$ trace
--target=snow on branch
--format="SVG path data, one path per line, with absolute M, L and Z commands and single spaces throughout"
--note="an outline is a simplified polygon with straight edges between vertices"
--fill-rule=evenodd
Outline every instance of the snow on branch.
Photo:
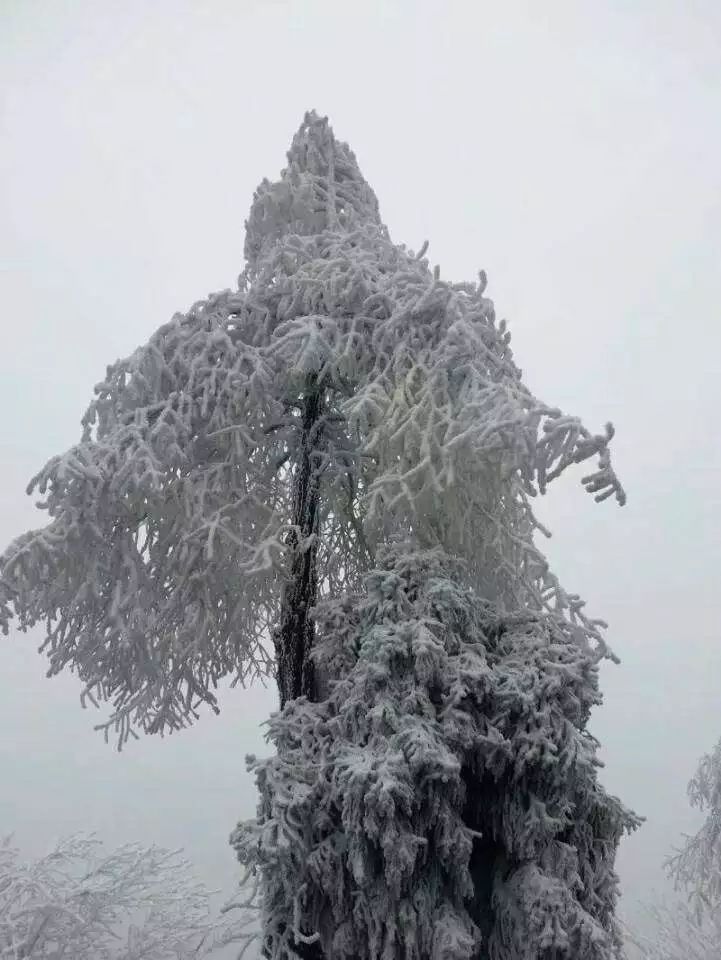
M 0 959 L 5 960 L 111 960 L 189 960 L 200 957 L 202 945 L 215 926 L 209 911 L 209 892 L 194 880 L 188 863 L 175 852 L 129 843 L 107 854 L 94 836 L 79 834 L 58 841 L 47 855 L 24 864 L 8 839 L 0 844 Z
M 324 688 L 321 701 L 293 700 L 269 720 L 269 737 L 277 751 L 267 759 L 247 758 L 260 792 L 257 820 L 239 824 L 232 839 L 240 860 L 261 878 L 265 955 L 272 960 L 290 960 L 302 952 L 297 945 L 319 940 L 323 955 L 338 960 L 368 960 L 383 957 L 514 960 L 537 960 L 541 956 L 594 960 L 620 960 L 620 934 L 612 915 L 619 889 L 612 862 L 620 836 L 638 826 L 639 819 L 603 790 L 597 779 L 597 743 L 585 729 L 591 708 L 600 702 L 597 661 L 549 615 L 526 610 L 504 613 L 463 585 L 462 569 L 439 549 L 421 551 L 412 543 L 397 543 L 381 551 L 361 593 L 324 601 L 314 610 L 318 630 L 314 658 Z
M 108 367 L 87 412 L 79 445 L 50 461 L 29 484 L 49 518 L 47 527 L 18 538 L 0 558 L 0 626 L 6 632 L 14 615 L 22 629 L 43 625 L 51 675 L 69 667 L 81 677 L 87 699 L 112 706 L 106 730 L 115 730 L 121 744 L 135 731 L 170 732 L 191 721 L 203 704 L 217 710 L 216 687 L 225 675 L 240 683 L 273 674 L 269 627 L 277 621 L 281 586 L 292 566 L 292 483 L 301 435 L 299 405 L 310 381 L 323 392 L 326 417 L 313 438 L 321 507 L 317 580 L 325 593 L 357 588 L 379 544 L 395 532 L 413 531 L 420 544 L 438 543 L 467 561 L 468 577 L 480 594 L 507 608 L 551 609 L 577 639 L 607 656 L 600 623 L 583 615 L 582 603 L 563 591 L 533 539 L 539 527 L 528 501 L 573 464 L 597 457 L 597 468 L 582 481 L 595 499 L 626 499 L 609 459 L 610 424 L 599 436 L 535 398 L 520 379 L 504 322 L 497 323 L 482 270 L 476 283 L 448 283 L 431 270 L 423 247 L 418 254 L 392 243 L 378 213 L 377 202 L 348 147 L 335 140 L 326 120 L 309 113 L 294 140 L 280 181 L 260 184 L 247 222 L 246 267 L 236 290 L 215 293 L 165 324 L 131 356 Z

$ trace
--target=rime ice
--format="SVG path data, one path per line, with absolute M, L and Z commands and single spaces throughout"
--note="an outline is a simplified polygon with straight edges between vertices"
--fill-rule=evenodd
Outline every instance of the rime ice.
M 247 223 L 246 266 L 236 289 L 214 294 L 164 325 L 132 356 L 109 367 L 83 420 L 81 443 L 49 462 L 31 482 L 50 517 L 48 527 L 15 540 L 0 561 L 0 623 L 45 624 L 51 674 L 70 666 L 85 683 L 85 697 L 111 702 L 113 726 L 121 743 L 137 729 L 159 733 L 186 725 L 203 702 L 217 709 L 215 689 L 222 676 L 242 682 L 275 672 L 283 708 L 271 727 L 279 755 L 258 769 L 262 798 L 259 822 L 236 835 L 239 852 L 262 869 L 268 950 L 273 958 L 327 954 L 340 958 L 471 958 L 487 942 L 494 960 L 549 955 L 605 959 L 616 955 L 614 852 L 621 832 L 636 821 L 595 783 L 595 743 L 585 731 L 588 710 L 597 700 L 596 663 L 608 655 L 601 621 L 585 616 L 581 599 L 563 589 L 534 540 L 538 524 L 529 501 L 573 463 L 598 458 L 584 484 L 597 500 L 626 498 L 609 459 L 610 424 L 598 434 L 529 393 L 514 362 L 504 321 L 497 322 L 482 270 L 474 283 L 448 283 L 425 256 L 392 242 L 352 151 L 333 137 L 328 121 L 306 114 L 279 180 L 259 185 Z M 436 613 L 428 590 L 450 595 Z

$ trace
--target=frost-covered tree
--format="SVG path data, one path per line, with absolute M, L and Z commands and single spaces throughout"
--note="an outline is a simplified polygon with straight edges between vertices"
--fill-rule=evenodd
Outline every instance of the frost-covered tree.
M 691 908 L 697 917 L 711 913 L 717 915 L 721 927 L 721 740 L 711 752 L 703 757 L 694 776 L 689 784 L 688 792 L 691 805 L 705 813 L 704 823 L 695 834 L 686 838 L 681 848 L 668 862 L 668 867 L 678 886 L 688 895 Z
M 596 664 L 609 656 L 601 622 L 585 616 L 581 599 L 563 590 L 533 538 L 542 529 L 529 502 L 569 466 L 598 456 L 598 465 L 582 482 L 597 500 L 625 496 L 609 460 L 610 425 L 599 435 L 530 394 L 513 359 L 504 322 L 497 323 L 482 271 L 475 283 L 444 282 L 424 254 L 393 244 L 351 150 L 335 139 L 326 120 L 309 113 L 295 137 L 281 178 L 258 187 L 247 223 L 244 269 L 237 288 L 211 296 L 164 325 L 134 355 L 109 367 L 85 416 L 80 444 L 48 463 L 29 486 L 43 495 L 50 525 L 14 541 L 0 562 L 0 620 L 6 629 L 14 613 L 23 629 L 43 623 L 51 673 L 73 668 L 83 681 L 83 698 L 113 704 L 109 721 L 122 744 L 134 731 L 171 732 L 195 717 L 202 702 L 217 710 L 216 685 L 226 675 L 241 683 L 272 673 L 278 681 L 281 710 L 271 726 L 279 756 L 258 770 L 262 793 L 259 821 L 236 834 L 237 848 L 262 874 L 267 951 L 273 956 L 344 956 L 371 957 L 496 957 L 611 957 L 615 952 L 613 855 L 619 834 L 636 821 L 596 785 L 594 742 L 585 729 L 589 707 L 598 700 Z M 372 720 L 401 692 L 411 729 L 426 726 L 443 773 L 414 765 L 413 752 L 431 749 L 425 736 L 396 744 L 414 777 L 399 767 L 389 780 L 414 797 L 391 802 L 379 786 L 378 807 L 399 817 L 388 833 L 365 799 L 345 749 L 371 763 Z M 422 598 L 438 579 L 452 583 L 468 630 L 450 621 L 424 627 L 435 679 L 390 677 L 388 691 L 371 693 L 364 670 L 382 676 L 416 661 L 384 650 L 380 637 L 411 630 L 429 613 Z M 323 851 L 311 875 L 286 860 L 300 836 Z M 324 896 L 334 897 L 328 908 L 351 911 L 332 955 Z M 404 597 L 394 587 L 383 611 L 377 593 L 411 565 L 417 572 Z M 419 853 L 452 844 L 427 875 L 428 891 L 409 892 L 425 869 Z M 339 707 L 337 753 L 315 740 Z M 430 941 L 424 909 L 432 906 L 442 931 Z M 332 876 L 340 886 L 322 893 L 313 878 Z M 306 793 L 318 798 L 318 809 L 297 808 Z M 448 562 L 452 577 L 432 565 Z
M 630 940 L 638 949 L 643 960 L 715 960 L 721 956 L 721 740 L 710 753 L 703 756 L 688 786 L 690 804 L 706 815 L 701 826 L 694 834 L 684 836 L 682 843 L 666 861 L 666 871 L 675 884 L 676 899 L 672 902 L 659 900 L 646 904 L 646 911 L 655 929 L 650 937 L 642 937 L 630 930 Z
M 672 902 L 661 901 L 648 905 L 646 911 L 653 926 L 653 933 L 647 937 L 631 933 L 627 936 L 637 951 L 633 956 L 642 960 L 717 960 L 721 955 L 721 910 L 716 906 L 713 910 L 705 909 L 700 915 L 689 901 Z
M 685 838 L 680 848 L 667 860 L 666 867 L 676 886 L 678 899 L 671 903 L 661 901 L 649 904 L 647 910 L 655 929 L 651 937 L 632 936 L 632 941 L 639 949 L 644 960 L 717 960 L 721 955 L 721 741 L 701 761 L 688 789 L 691 804 L 705 813 L 705 819 L 697 832 Z
M 209 892 L 193 878 L 189 864 L 176 854 L 159 848 L 128 844 L 108 853 L 103 851 L 101 842 L 92 836 L 76 835 L 58 841 L 47 855 L 25 863 L 7 839 L 0 844 L 0 959 L 5 960 L 187 960 L 201 956 L 202 944 L 213 929 L 209 905 Z

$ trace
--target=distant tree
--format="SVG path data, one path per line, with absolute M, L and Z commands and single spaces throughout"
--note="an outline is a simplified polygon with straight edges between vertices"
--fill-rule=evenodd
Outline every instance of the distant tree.
M 705 814 L 704 822 L 696 833 L 686 837 L 680 847 L 666 862 L 667 871 L 675 883 L 677 897 L 673 902 L 657 901 L 646 905 L 646 911 L 655 928 L 651 937 L 642 937 L 631 931 L 630 938 L 645 960 L 717 960 L 721 955 L 721 741 L 711 753 L 703 757 L 688 787 L 690 803 Z
M 620 833 L 638 821 L 595 784 L 595 742 L 585 730 L 590 706 L 598 702 L 597 663 L 610 654 L 599 621 L 585 616 L 581 599 L 563 590 L 533 538 L 542 531 L 529 500 L 571 465 L 598 456 L 598 467 L 582 481 L 598 500 L 625 497 L 608 457 L 612 426 L 598 435 L 532 396 L 513 361 L 504 321 L 497 323 L 482 271 L 477 283 L 448 283 L 420 252 L 393 245 L 351 150 L 335 139 L 326 120 L 309 113 L 293 141 L 280 181 L 260 184 L 247 222 L 246 265 L 237 290 L 215 294 L 159 329 L 146 346 L 109 368 L 87 413 L 80 445 L 51 460 L 32 482 L 51 518 L 48 527 L 17 539 L 0 561 L 0 621 L 7 630 L 13 612 L 23 629 L 43 622 L 51 674 L 70 666 L 84 682 L 83 698 L 113 703 L 109 722 L 121 744 L 136 730 L 171 732 L 192 720 L 203 701 L 217 710 L 216 685 L 226 675 L 241 683 L 272 673 L 278 681 L 281 711 L 271 726 L 279 756 L 258 769 L 262 798 L 258 825 L 235 834 L 237 850 L 261 872 L 267 953 L 275 957 L 326 956 L 353 957 L 391 958 L 402 935 L 409 959 L 472 957 L 609 957 L 620 949 L 612 912 L 617 890 L 612 861 Z M 440 673 L 432 683 L 420 672 L 415 695 L 394 674 L 371 696 L 364 677 L 413 664 L 416 653 L 384 651 L 378 637 L 413 636 L 428 587 L 394 568 L 439 550 L 471 633 L 443 621 L 424 640 Z M 369 772 L 365 787 L 378 790 L 380 808 L 401 818 L 389 831 L 360 811 L 357 781 L 342 779 L 343 749 L 372 757 L 378 709 L 401 689 L 412 700 L 399 712 L 399 724 L 428 724 L 423 744 L 392 740 L 400 767 L 387 789 L 407 791 L 393 802 Z M 448 827 L 455 869 L 417 900 L 407 885 L 420 877 L 422 850 L 434 850 L 441 837 L 407 834 L 412 829 Z M 329 892 L 318 887 L 330 874 L 345 885 L 334 902 L 356 910 L 335 948 L 317 913 Z M 407 910 L 439 904 L 442 890 L 449 896 L 443 917 L 459 916 L 457 929 L 430 943 L 426 916 L 412 930 Z M 368 718 L 341 719 L 337 754 L 310 740 L 340 707 L 339 690 Z M 283 859 L 317 841 L 322 849 L 309 873 Z M 412 757 L 435 739 L 446 744 L 424 773 Z M 329 610 L 334 629 L 350 644 L 343 656 L 317 659 L 339 639 L 327 639 Z M 388 897 L 379 916 L 360 938 L 378 883 Z M 380 857 L 394 837 L 405 843 L 380 882 Z M 328 822 L 317 824 L 323 809 L 295 809 L 307 793 L 328 804 Z M 469 727 L 465 734 L 429 729 L 449 715 Z M 459 642 L 477 666 L 467 681 Z M 387 580 L 391 591 L 383 613 L 376 593 Z M 352 845 L 360 824 L 369 833 L 366 848 Z M 364 656 L 366 627 L 376 639 Z M 389 544 L 404 542 L 404 551 L 387 554 Z M 433 793 L 447 775 L 448 793 Z M 426 809 L 432 794 L 444 809 Z
M 721 910 L 704 910 L 700 915 L 688 901 L 681 900 L 674 902 L 660 901 L 647 905 L 646 911 L 654 929 L 650 936 L 642 936 L 630 931 L 628 939 L 637 949 L 635 956 L 642 960 L 717 960 L 721 955 Z
M 169 851 L 131 843 L 105 854 L 101 842 L 90 836 L 76 835 L 59 841 L 49 854 L 24 864 L 8 839 L 0 845 L 0 959 L 5 960 L 189 960 L 200 955 L 200 948 L 213 927 L 210 916 L 208 891 L 194 880 L 188 863 Z
M 713 914 L 721 920 L 721 740 L 712 752 L 703 757 L 688 787 L 690 804 L 705 813 L 705 819 L 700 829 L 693 835 L 686 838 L 680 850 L 669 859 L 668 867 L 677 884 L 687 894 L 694 915 Z

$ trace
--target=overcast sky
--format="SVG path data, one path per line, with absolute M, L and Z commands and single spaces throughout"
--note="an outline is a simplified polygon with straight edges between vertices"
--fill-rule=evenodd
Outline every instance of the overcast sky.
M 649 820 L 622 848 L 618 863 L 628 907 L 661 881 L 661 861 L 681 831 L 695 824 L 684 788 L 700 755 L 721 735 L 721 642 L 719 627 L 721 324 L 721 5 L 715 0 L 568 0 L 497 2 L 198 0 L 0 0 L 0 412 L 0 539 L 3 543 L 42 521 L 23 488 L 45 461 L 79 439 L 79 420 L 107 364 L 131 352 L 174 313 L 214 290 L 234 285 L 241 269 L 245 219 L 258 181 L 277 177 L 292 136 L 310 107 L 330 116 L 336 135 L 351 144 L 395 240 L 417 249 L 426 238 L 442 276 L 464 281 L 485 267 L 498 313 L 508 319 L 517 360 L 536 394 L 597 428 L 610 419 L 616 424 L 615 463 L 629 494 L 628 506 L 597 505 L 568 477 L 538 509 L 556 532 L 548 548 L 562 581 L 611 625 L 609 640 L 623 663 L 602 670 L 605 705 L 593 716 L 592 731 L 603 743 L 604 783 Z M 209 883 L 229 885 L 236 869 L 226 838 L 237 819 L 254 812 L 254 786 L 244 770 L 244 754 L 263 750 L 259 724 L 276 703 L 275 690 L 227 693 L 221 717 L 205 716 L 193 729 L 163 741 L 147 739 L 117 755 L 92 728 L 97 716 L 80 708 L 74 678 L 45 679 L 38 637 L 14 634 L 0 645 L 0 833 L 13 830 L 25 850 L 39 852 L 54 835 L 90 826 L 112 843 L 131 839 L 184 847 Z

